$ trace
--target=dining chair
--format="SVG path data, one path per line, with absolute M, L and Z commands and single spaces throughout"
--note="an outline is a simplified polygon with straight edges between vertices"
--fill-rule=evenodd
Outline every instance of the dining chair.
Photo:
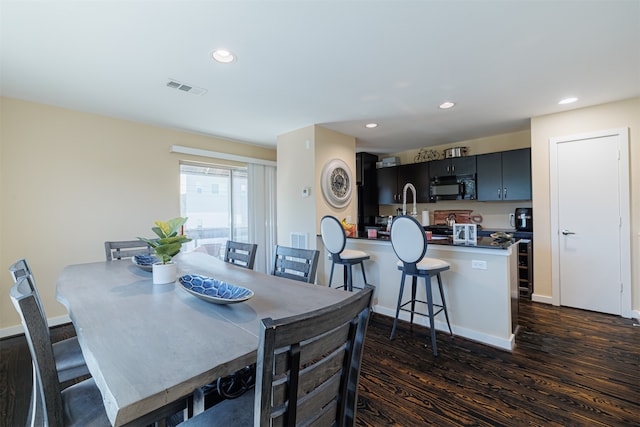
M 56 370 L 60 383 L 66 383 L 66 382 L 90 375 L 89 371 L 76 336 L 52 343 Z M 27 284 L 31 289 L 36 304 L 45 324 L 47 324 L 47 319 L 41 299 L 38 292 L 33 274 L 28 262 L 26 259 L 20 259 L 10 266 L 9 270 L 15 284 L 22 279 L 28 277 Z M 47 332 L 49 335 L 49 329 L 47 325 Z
M 319 250 L 295 248 L 279 245 L 275 245 L 274 257 L 271 274 L 277 276 L 291 279 L 309 283 L 314 283 L 319 257 Z
M 360 265 L 363 278 L 365 285 L 367 282 L 364 265 L 363 261 L 371 258 L 368 254 L 362 251 L 349 249 L 345 249 L 347 239 L 345 231 L 339 220 L 335 216 L 326 215 L 321 220 L 321 234 L 324 246 L 329 251 L 332 262 L 328 287 L 331 287 L 335 265 L 343 265 L 345 280 L 343 286 L 345 290 L 353 291 L 352 265 Z
M 106 261 L 119 260 L 125 258 L 131 258 L 136 255 L 153 255 L 153 248 L 150 247 L 145 243 L 139 240 L 133 240 L 129 241 L 104 241 Z
M 33 368 L 33 386 L 27 425 L 41 425 L 55 427 L 78 426 L 111 426 L 105 410 L 100 392 L 92 378 L 84 380 L 62 390 L 57 373 L 53 348 L 49 336 L 49 330 L 38 303 L 31 276 L 20 277 L 10 290 L 10 297 L 16 309 L 20 316 L 31 355 Z
M 241 266 L 251 270 L 253 269 L 257 250 L 257 244 L 245 243 L 229 240 L 227 242 L 224 254 L 224 261 L 232 264 Z
M 402 275 L 395 317 L 390 338 L 394 339 L 400 310 L 410 312 L 410 323 L 413 324 L 414 314 L 425 316 L 429 317 L 432 349 L 434 356 L 438 356 L 434 321 L 434 317 L 441 312 L 444 312 L 449 331 L 453 335 L 450 324 L 442 285 L 441 272 L 449 270 L 451 266 L 445 260 L 425 257 L 427 250 L 427 237 L 421 224 L 413 216 L 403 215 L 394 218 L 391 227 L 390 238 L 393 249 L 398 257 L 397 268 L 402 271 Z M 427 302 L 420 300 L 416 297 L 418 277 L 424 278 L 425 283 Z M 411 299 L 402 303 L 405 282 L 406 276 L 412 276 Z M 431 280 L 434 275 L 437 279 L 441 304 L 435 304 L 433 300 Z M 415 310 L 416 302 L 426 304 L 428 315 Z M 410 304 L 410 309 L 404 307 Z M 439 309 L 434 312 L 434 307 Z
M 271 426 L 318 425 L 355 426 L 359 377 L 364 343 L 372 303 L 373 287 L 368 285 L 360 292 L 354 293 L 344 300 L 328 307 L 299 315 L 275 320 L 268 318 L 262 319 L 259 337 L 255 388 L 237 399 L 224 401 L 182 423 L 180 427 L 219 426 Z

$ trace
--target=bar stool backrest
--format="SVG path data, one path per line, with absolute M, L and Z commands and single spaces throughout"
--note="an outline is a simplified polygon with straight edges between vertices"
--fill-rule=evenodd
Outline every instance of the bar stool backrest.
M 346 234 L 339 220 L 335 217 L 328 215 L 322 218 L 321 223 L 321 234 L 324 246 L 332 254 L 340 254 L 344 250 L 346 243 Z
M 427 239 L 422 225 L 413 217 L 406 215 L 395 217 L 392 223 L 390 233 L 390 240 L 395 253 L 402 262 L 406 264 L 414 264 L 418 262 L 425 256 L 427 249 Z

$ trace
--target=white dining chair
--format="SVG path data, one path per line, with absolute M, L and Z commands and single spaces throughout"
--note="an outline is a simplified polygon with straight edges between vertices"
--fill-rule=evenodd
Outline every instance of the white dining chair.
M 349 291 L 353 291 L 353 280 L 352 265 L 360 265 L 364 283 L 367 284 L 365 270 L 363 261 L 370 259 L 369 255 L 362 251 L 345 248 L 347 239 L 345 231 L 339 220 L 335 216 L 326 215 L 321 220 L 321 234 L 324 246 L 330 254 L 332 262 L 328 287 L 331 287 L 335 265 L 342 265 L 346 276 L 343 288 Z
M 425 257 L 427 250 L 427 240 L 425 232 L 421 224 L 413 217 L 406 215 L 395 217 L 391 225 L 390 238 L 393 249 L 398 257 L 397 268 L 402 271 L 402 275 L 395 317 L 390 338 L 394 339 L 400 310 L 410 312 L 410 323 L 413 324 L 415 314 L 429 317 L 431 341 L 433 354 L 437 356 L 437 349 L 434 317 L 441 312 L 444 312 L 449 331 L 453 335 L 449 320 L 442 283 L 441 272 L 449 270 L 451 266 L 445 260 Z M 418 278 L 424 278 L 427 301 L 422 301 L 416 298 Z M 406 276 L 412 276 L 412 288 L 410 301 L 402 302 Z M 431 278 L 436 276 L 441 300 L 441 304 L 435 304 L 433 300 Z M 416 310 L 416 302 L 427 305 L 428 314 Z M 434 306 L 438 309 L 434 313 Z M 404 307 L 410 304 L 410 308 Z

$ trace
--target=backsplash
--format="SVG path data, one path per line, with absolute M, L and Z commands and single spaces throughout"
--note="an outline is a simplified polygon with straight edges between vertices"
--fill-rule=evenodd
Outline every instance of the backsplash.
M 438 210 L 460 210 L 465 209 L 472 210 L 471 215 L 481 215 L 483 219 L 480 225 L 485 229 L 514 229 L 509 223 L 509 214 L 514 213 L 516 208 L 523 207 L 532 207 L 532 201 L 512 202 L 488 202 L 466 201 L 445 201 L 434 203 L 417 203 L 418 220 L 421 221 L 421 214 L 423 210 L 429 211 L 430 223 L 434 223 L 433 211 Z M 395 205 L 379 205 L 379 215 L 397 215 L 397 208 L 402 209 L 402 203 Z M 407 202 L 407 212 L 410 213 L 414 204 Z

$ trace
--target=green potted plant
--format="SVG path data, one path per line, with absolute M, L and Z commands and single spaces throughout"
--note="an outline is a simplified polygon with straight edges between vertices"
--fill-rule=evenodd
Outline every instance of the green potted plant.
M 169 220 L 165 222 L 161 221 L 155 221 L 152 230 L 159 238 L 154 239 L 150 239 L 139 237 L 137 238 L 146 243 L 153 248 L 159 262 L 153 265 L 153 284 L 173 283 L 176 279 L 177 273 L 177 265 L 172 262 L 173 257 L 179 253 L 183 243 L 191 241 L 186 235 L 180 234 L 181 228 L 186 222 L 188 218 L 178 217 Z

